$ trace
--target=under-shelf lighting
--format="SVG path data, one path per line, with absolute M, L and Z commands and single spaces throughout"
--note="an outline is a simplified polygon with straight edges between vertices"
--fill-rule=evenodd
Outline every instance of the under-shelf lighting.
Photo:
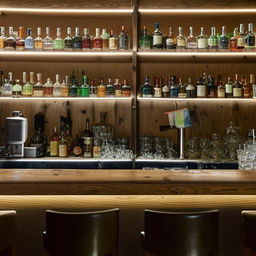
M 0 97 L 0 102 L 1 100 L 3 101 L 8 100 L 8 101 L 12 100 L 17 101 L 40 101 L 44 100 L 59 101 L 97 101 L 102 102 L 106 101 L 125 100 L 130 100 L 133 98 L 131 97 L 23 97 L 19 98 L 5 97 Z
M 193 51 L 187 52 L 171 52 L 165 51 L 157 52 L 150 51 L 146 52 L 138 52 L 138 56 L 170 56 L 177 57 L 181 56 L 186 57 L 192 57 L 196 56 L 201 57 L 226 57 L 224 56 L 233 57 L 237 57 L 235 56 L 241 57 L 252 56 L 256 56 L 256 51 L 254 52 L 245 52 L 247 51 L 241 52 L 199 52 L 191 52 Z
M 73 157 L 67 158 L 60 158 L 56 157 L 50 158 L 45 157 L 47 158 L 28 158 L 10 159 L 0 159 L 0 162 L 64 162 L 102 162 L 100 161 L 109 162 L 113 162 L 117 161 L 120 162 L 124 162 L 131 161 L 131 159 L 106 159 L 98 158 L 100 159 L 91 158 L 93 159 L 78 158 L 71 158 Z
M 250 98 L 152 98 L 148 98 L 138 97 L 138 100 L 141 101 L 215 101 L 225 103 L 223 102 L 230 101 L 235 101 L 233 102 L 240 101 L 245 101 L 252 102 L 256 101 L 256 99 Z

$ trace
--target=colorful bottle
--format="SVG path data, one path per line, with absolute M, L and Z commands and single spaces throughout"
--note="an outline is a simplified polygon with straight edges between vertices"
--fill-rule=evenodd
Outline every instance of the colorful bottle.
M 57 32 L 56 35 L 57 35 L 53 42 L 53 49 L 56 50 L 64 50 L 64 41 L 61 37 L 61 29 L 59 28 L 57 28 Z
M 98 28 L 96 28 L 96 32 L 95 37 L 94 37 L 92 42 L 93 46 L 93 49 L 98 50 L 103 48 L 103 40 L 100 36 L 100 29 Z
M 61 90 L 60 75 L 57 74 L 56 77 L 56 81 L 53 86 L 53 97 L 61 97 L 61 93 L 62 95 Z
M 248 30 L 247 34 L 245 38 L 245 48 L 248 49 L 254 49 L 255 47 L 255 35 L 253 31 L 253 25 L 254 24 L 250 23 L 248 25 Z
M 89 118 L 87 118 L 86 121 L 86 127 L 83 133 L 84 145 L 84 157 L 87 158 L 92 158 L 93 150 L 93 134 L 91 130 L 90 129 Z
M 21 51 L 25 50 L 25 39 L 24 41 L 25 35 L 25 31 L 24 27 L 19 27 L 19 35 L 16 41 L 16 50 L 20 50 Z
M 50 28 L 48 27 L 46 27 L 46 36 L 43 40 L 43 50 L 53 50 L 53 41 L 51 37 L 50 36 Z
M 43 86 L 43 96 L 46 97 L 52 97 L 53 95 L 53 85 L 50 78 L 47 78 L 47 80 L 45 84 Z
M 122 97 L 123 96 L 122 93 L 122 87 L 119 81 L 119 79 L 115 79 L 114 86 L 115 93 L 115 97 Z
M 128 85 L 127 80 L 124 80 L 123 83 L 122 90 L 121 88 L 122 92 L 122 96 L 125 97 L 131 97 L 131 87 L 132 86 Z
M 79 27 L 76 27 L 75 30 L 75 35 L 73 39 L 73 47 L 75 51 L 78 51 L 82 49 L 82 38 L 79 34 Z
M 69 26 L 67 29 L 67 36 L 64 40 L 64 50 L 67 51 L 73 51 L 74 47 L 74 41 L 72 36 L 71 35 L 71 29 Z
M 90 88 L 90 97 L 97 97 L 97 92 L 96 79 L 92 79 L 91 81 Z
M 163 36 L 161 31 L 160 30 L 159 23 L 155 23 L 154 25 L 154 29 L 155 29 L 152 36 L 153 36 L 153 49 L 162 49 L 163 47 Z
M 126 30 L 125 31 L 125 26 L 123 26 L 121 27 L 121 31 L 120 33 L 118 42 L 119 44 L 118 48 L 121 50 L 128 50 L 129 46 L 129 37 Z
M 67 137 L 66 137 L 64 128 L 61 129 L 61 134 L 59 139 L 58 150 L 58 156 L 61 157 L 68 157 L 68 148 Z
M 229 49 L 229 44 L 230 46 L 229 39 L 229 38 L 226 33 L 226 26 L 222 26 L 222 33 L 220 37 L 219 36 L 218 44 L 218 48 L 221 49 Z
M 109 39 L 110 35 L 107 31 L 107 29 L 102 29 L 102 32 L 101 37 L 103 41 L 103 47 L 101 47 L 105 50 L 108 50 L 109 48 Z
M 64 81 L 63 79 L 63 82 L 61 86 L 61 97 L 69 97 L 69 77 L 67 76 L 66 76 Z
M 196 38 L 193 34 L 193 27 L 190 27 L 190 33 L 188 37 L 187 38 L 187 48 L 190 49 L 196 49 L 197 47 L 197 45 L 198 43 Z
M 160 80 L 159 78 L 155 78 L 154 93 L 154 97 L 157 98 L 161 98 L 162 96 L 162 88 L 160 84 Z
M 112 50 L 117 50 L 118 48 L 118 37 L 116 37 L 113 31 L 114 30 L 110 30 L 109 45 L 109 49 Z
M 76 78 L 75 75 L 74 70 L 73 72 L 72 79 L 72 83 L 70 89 L 70 95 L 71 97 L 75 97 L 79 96 L 78 91 L 78 83 Z
M 238 32 L 238 28 L 236 28 L 235 27 L 233 36 L 230 40 L 230 50 L 233 51 L 237 51 L 238 47 L 238 37 L 239 39 Z
M 216 27 L 211 27 L 211 35 L 208 40 L 208 48 L 211 49 L 217 49 L 218 47 L 218 38 L 216 34 Z
M 145 98 L 149 98 L 153 97 L 153 89 L 151 85 L 150 84 L 149 77 L 147 77 L 146 76 L 144 85 L 142 85 L 142 97 Z
M 245 98 L 251 98 L 252 96 L 252 90 L 250 82 L 248 85 L 246 79 L 246 78 L 247 77 L 243 76 L 242 81 L 242 97 Z
M 22 86 L 20 84 L 18 78 L 15 83 L 12 87 L 12 97 L 14 98 L 18 98 L 22 97 Z
M 4 47 L 5 38 L 6 40 L 5 32 L 5 28 L 4 27 L 0 27 L 0 50 L 4 49 L 5 45 Z
M 34 85 L 33 90 L 33 95 L 31 96 L 36 97 L 43 97 L 43 90 L 42 79 L 42 75 L 41 73 L 37 73 L 37 83 Z
M 43 49 L 43 40 L 41 36 L 41 27 L 38 27 L 37 30 L 37 36 L 34 40 L 34 49 L 40 51 Z
M 217 85 L 217 87 L 215 83 L 214 76 L 213 78 L 210 74 L 208 77 L 207 89 L 208 95 L 209 98 L 213 98 L 217 97 L 217 92 L 218 84 L 219 86 L 222 82 L 221 83 L 221 79 L 220 75 L 218 78 Z
M 199 36 L 197 38 L 197 48 L 200 49 L 207 49 L 208 47 L 208 38 L 204 33 L 204 27 L 201 27 L 201 32 Z
M 232 98 L 233 96 L 233 84 L 230 77 L 228 77 L 228 80 L 226 84 L 225 85 L 225 94 L 227 98 Z
M 100 83 L 97 87 L 97 97 L 106 97 L 106 84 L 105 86 L 103 78 L 100 78 Z
M 225 98 L 226 95 L 225 88 L 223 85 L 222 80 L 222 76 L 218 76 L 217 91 L 217 97 L 220 98 Z
M 24 83 L 22 93 L 23 97 L 32 97 L 33 93 L 33 85 L 34 83 L 33 84 L 30 82 L 35 82 L 32 80 L 34 80 L 34 76 L 33 78 L 34 73 L 32 72 L 30 72 L 30 81 L 27 79 L 26 78 L 26 72 L 23 72 L 23 85 Z
M 179 89 L 177 84 L 176 81 L 176 76 L 171 76 L 170 81 L 170 97 L 173 98 L 177 98 L 179 93 Z
M 90 86 L 88 84 L 88 77 L 85 75 L 83 75 L 83 82 L 80 88 L 79 95 L 81 97 L 89 97 L 90 95 Z
M 235 74 L 235 81 L 233 85 L 233 98 L 241 98 L 242 96 L 242 87 L 239 81 L 238 80 L 238 74 Z
M 27 37 L 25 39 L 25 49 L 28 50 L 34 50 L 34 39 L 32 38 L 31 29 L 32 28 L 28 28 L 27 31 Z
M 13 27 L 9 27 L 9 36 L 5 38 L 4 42 L 4 46 L 5 50 L 15 50 L 16 48 L 16 40 L 13 34 Z
M 244 24 L 240 24 L 239 35 L 238 34 L 237 47 L 239 49 L 244 49 L 245 45 L 245 38 L 246 36 L 244 30 Z
M 57 128 L 55 127 L 54 126 L 54 131 L 52 137 L 51 135 L 49 143 L 50 145 L 50 155 L 51 157 L 55 157 L 59 156 L 59 136 L 57 132 Z
M 144 27 L 141 34 L 139 41 L 139 48 L 142 49 L 151 49 L 152 47 L 152 37 L 149 35 L 148 35 L 146 27 L 144 25 Z
M 84 28 L 84 35 L 82 39 L 82 48 L 83 50 L 87 50 L 92 48 L 92 42 L 91 38 L 89 34 L 89 30 L 88 28 Z

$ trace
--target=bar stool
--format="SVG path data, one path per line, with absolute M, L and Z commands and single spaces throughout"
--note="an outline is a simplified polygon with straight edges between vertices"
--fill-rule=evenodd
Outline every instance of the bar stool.
M 15 243 L 15 227 L 16 211 L 0 211 L 0 256 L 10 256 L 14 255 Z
M 111 209 L 111 210 L 88 212 L 59 212 L 47 210 L 46 213 L 46 230 L 44 233 L 44 246 L 50 256 L 85 256 L 89 255 L 98 256 L 118 256 L 119 224 L 119 209 Z
M 215 255 L 218 251 L 218 211 L 216 210 L 199 212 L 165 212 L 149 210 L 145 210 L 145 232 L 142 233 L 143 244 L 145 255 L 150 256 L 211 256 Z
M 242 229 L 244 244 L 245 248 L 244 249 L 243 255 L 249 256 L 256 256 L 256 211 L 250 210 L 245 210 L 247 211 L 242 211 Z

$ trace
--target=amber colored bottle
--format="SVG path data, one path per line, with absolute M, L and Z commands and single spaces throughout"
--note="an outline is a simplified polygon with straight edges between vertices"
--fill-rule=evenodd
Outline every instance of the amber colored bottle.
M 247 77 L 243 76 L 242 81 L 242 95 L 243 93 L 242 97 L 245 98 L 251 98 L 252 96 L 252 89 L 250 84 L 247 84 L 246 78 Z
M 16 41 L 16 50 L 25 50 L 25 39 L 24 41 L 25 35 L 25 31 L 24 27 L 19 27 L 19 35 Z
M 59 156 L 59 136 L 57 132 L 57 128 L 55 127 L 54 126 L 54 130 L 53 134 L 50 138 L 50 143 L 49 141 L 50 147 L 50 156 L 55 157 Z
M 105 86 L 104 81 L 102 77 L 100 80 L 100 83 L 97 87 L 97 96 L 100 97 L 106 97 L 106 84 Z

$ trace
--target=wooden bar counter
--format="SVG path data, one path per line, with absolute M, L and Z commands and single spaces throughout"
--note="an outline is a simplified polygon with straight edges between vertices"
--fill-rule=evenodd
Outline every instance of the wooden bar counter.
M 256 195 L 256 171 L 230 170 L 96 170 L 67 169 L 63 170 L 53 169 L 2 169 L 0 179 L 0 195 Z

